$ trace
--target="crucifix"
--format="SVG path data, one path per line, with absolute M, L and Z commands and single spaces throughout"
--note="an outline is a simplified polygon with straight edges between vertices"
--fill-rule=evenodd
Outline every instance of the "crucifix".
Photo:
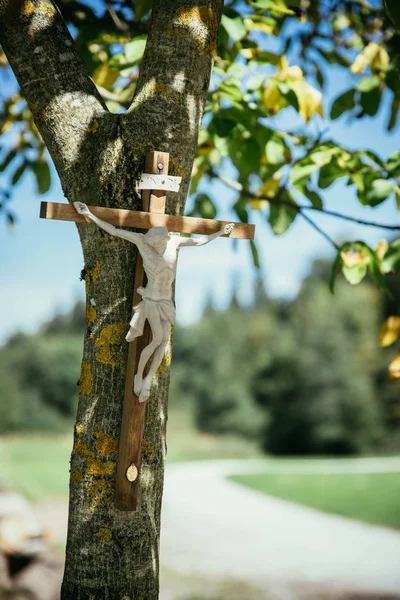
M 140 255 L 137 260 L 134 286 L 133 313 L 126 339 L 129 344 L 121 431 L 117 465 L 115 500 L 115 507 L 120 510 L 130 511 L 137 509 L 140 491 L 140 470 L 146 401 L 150 396 L 151 380 L 161 363 L 175 317 L 175 309 L 172 298 L 172 287 L 176 274 L 177 250 L 182 247 L 203 245 L 221 236 L 243 239 L 254 239 L 255 226 L 241 223 L 232 223 L 206 219 L 165 215 L 166 191 L 178 192 L 181 178 L 168 176 L 169 153 L 151 152 L 146 155 L 145 169 L 138 186 L 142 191 L 142 211 L 135 211 L 88 206 L 76 201 L 73 206 L 63 203 L 41 203 L 41 218 L 93 223 L 110 234 L 124 239 L 136 245 Z M 168 231 L 203 234 L 200 238 L 170 236 Z M 119 229 L 116 225 L 149 230 L 145 234 Z

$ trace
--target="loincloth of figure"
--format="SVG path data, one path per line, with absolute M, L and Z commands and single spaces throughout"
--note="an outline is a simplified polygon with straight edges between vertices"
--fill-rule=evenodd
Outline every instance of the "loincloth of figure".
M 134 314 L 130 322 L 130 328 L 136 331 L 140 335 L 142 335 L 146 319 L 159 317 L 162 322 L 167 322 L 172 326 L 174 323 L 176 311 L 172 300 L 166 299 L 155 300 L 144 296 L 145 288 L 139 287 L 137 291 L 143 298 L 142 301 L 133 307 Z

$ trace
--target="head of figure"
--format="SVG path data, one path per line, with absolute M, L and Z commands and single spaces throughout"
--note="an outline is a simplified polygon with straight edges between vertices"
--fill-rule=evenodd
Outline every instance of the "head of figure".
M 165 251 L 169 238 L 168 227 L 151 227 L 145 235 L 145 239 L 147 244 L 151 246 L 161 254 Z

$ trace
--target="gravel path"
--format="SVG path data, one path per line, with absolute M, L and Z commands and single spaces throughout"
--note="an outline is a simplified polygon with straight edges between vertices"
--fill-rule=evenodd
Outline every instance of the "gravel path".
M 400 532 L 326 514 L 256 492 L 227 480 L 227 474 L 265 470 L 265 461 L 211 461 L 170 465 L 167 470 L 162 521 L 161 555 L 166 565 L 178 573 L 220 577 L 233 577 L 263 587 L 274 581 L 301 582 L 354 591 L 387 594 L 400 593 Z M 400 470 L 400 459 L 363 459 L 359 461 L 330 461 L 330 467 L 324 462 L 321 468 L 341 469 L 350 468 L 355 472 Z M 296 460 L 296 473 L 306 466 Z

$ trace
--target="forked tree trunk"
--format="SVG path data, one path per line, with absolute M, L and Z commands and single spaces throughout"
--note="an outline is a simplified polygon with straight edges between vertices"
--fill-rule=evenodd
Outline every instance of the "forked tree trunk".
M 155 0 L 150 33 L 135 97 L 129 110 L 121 115 L 110 114 L 86 71 L 60 14 L 51 0 L 0 0 L 0 41 L 29 105 L 58 172 L 65 195 L 70 202 L 78 200 L 94 205 L 134 209 L 140 207 L 135 185 L 146 151 L 158 150 L 170 153 L 170 174 L 183 176 L 182 192 L 167 199 L 167 213 L 182 214 L 184 207 L 211 70 L 223 0 L 186 1 L 183 7 L 178 0 Z M 79 401 L 71 461 L 70 504 L 66 565 L 62 594 L 64 600 L 103 599 L 154 600 L 158 598 L 160 512 L 162 499 L 169 372 L 166 357 L 161 371 L 155 378 L 147 408 L 143 448 L 141 503 L 138 512 L 120 512 L 114 508 L 115 471 L 124 392 L 127 345 L 124 340 L 130 318 L 136 253 L 134 247 L 89 225 L 80 225 L 79 231 L 84 257 L 87 306 L 83 359 L 79 387 Z

